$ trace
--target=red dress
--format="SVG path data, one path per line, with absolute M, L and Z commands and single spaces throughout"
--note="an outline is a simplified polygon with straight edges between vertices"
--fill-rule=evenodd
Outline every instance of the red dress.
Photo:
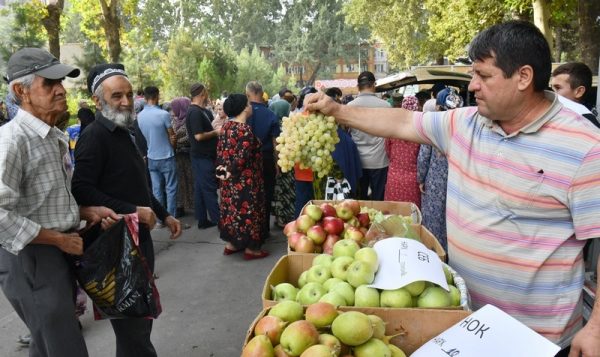
M 389 160 L 388 173 L 384 199 L 387 201 L 399 201 L 412 202 L 420 207 L 421 201 L 421 195 L 417 180 L 417 159 L 420 145 L 418 144 L 397 139 L 385 139 L 385 147 Z
M 216 164 L 225 166 L 232 175 L 226 180 L 220 181 L 221 194 L 219 227 L 221 239 L 230 243 L 237 249 L 244 249 L 259 250 L 262 244 L 263 230 L 265 226 L 263 222 L 266 216 L 263 178 L 261 144 L 258 138 L 253 134 L 249 125 L 231 120 L 223 125 L 222 129 L 224 133 L 220 135 L 217 147 L 217 160 Z

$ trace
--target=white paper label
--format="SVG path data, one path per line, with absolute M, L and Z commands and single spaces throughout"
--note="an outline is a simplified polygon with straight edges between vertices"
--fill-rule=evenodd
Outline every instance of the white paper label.
M 486 305 L 479 310 L 428 342 L 412 354 L 411 357 L 480 357 L 484 356 L 489 357 L 529 357 L 533 356 L 540 357 L 553 357 L 560 351 L 560 347 L 545 338 L 493 305 Z
M 441 260 L 434 251 L 429 250 L 425 245 L 413 239 L 393 237 L 378 241 L 373 247 L 377 252 L 379 260 L 379 269 L 376 275 L 373 283 L 369 286 L 385 290 L 392 290 L 397 289 L 416 281 L 428 281 L 436 284 L 449 291 L 446 279 L 444 273 Z

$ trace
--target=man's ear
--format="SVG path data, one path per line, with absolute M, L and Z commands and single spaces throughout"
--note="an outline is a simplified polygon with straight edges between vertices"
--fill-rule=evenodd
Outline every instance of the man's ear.
M 28 103 L 26 104 L 30 103 L 30 102 L 28 94 L 28 90 L 21 84 L 23 83 L 17 83 L 13 84 L 13 91 L 19 102 Z
M 518 78 L 518 89 L 522 91 L 526 89 L 531 86 L 532 88 L 533 86 L 534 76 L 534 72 L 533 68 L 529 65 L 526 65 L 521 67 L 517 70 Z
M 92 99 L 94 102 L 96 109 L 102 109 L 101 106 L 100 98 L 98 96 L 94 95 L 92 95 Z
M 575 97 L 579 102 L 584 97 L 586 90 L 585 86 L 580 86 L 576 88 L 574 92 Z

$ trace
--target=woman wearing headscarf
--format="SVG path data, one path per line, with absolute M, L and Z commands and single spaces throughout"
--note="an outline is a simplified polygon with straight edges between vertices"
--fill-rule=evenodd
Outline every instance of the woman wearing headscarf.
M 215 103 L 215 118 L 211 123 L 214 129 L 216 130 L 220 130 L 225 123 L 226 123 L 228 119 L 227 116 L 223 110 L 223 104 L 224 100 L 220 99 L 218 99 Z
M 446 200 L 448 169 L 448 163 L 446 158 L 442 153 L 428 145 L 421 145 L 417 161 L 417 178 L 421 192 L 421 209 L 423 221 L 422 224 L 430 230 L 432 234 L 436 237 L 445 250 L 447 249 L 446 214 Z M 463 103 L 461 98 L 452 88 L 446 88 L 438 93 L 436 100 L 436 107 L 438 111 L 444 111 L 462 107 Z
M 226 242 L 223 254 L 228 255 L 238 252 L 244 251 L 244 259 L 249 260 L 265 258 L 269 253 L 261 249 L 263 242 L 266 216 L 265 205 L 265 196 L 262 172 L 262 159 L 261 142 L 253 133 L 251 127 L 246 123 L 252 114 L 252 109 L 246 96 L 242 94 L 231 94 L 223 104 L 223 109 L 230 119 L 223 125 L 217 146 L 216 174 L 220 181 L 221 194 L 219 228 L 221 239 Z
M 385 150 L 390 160 L 384 198 L 387 201 L 397 201 L 412 202 L 420 207 L 421 203 L 421 195 L 417 179 L 417 158 L 419 151 L 419 144 L 397 139 L 385 139 Z M 418 99 L 414 96 L 408 96 L 402 99 L 402 108 L 412 111 L 418 111 Z
M 192 171 L 190 156 L 189 157 L 190 144 L 188 139 L 187 130 L 185 123 L 187 113 L 190 103 L 190 99 L 186 97 L 179 97 L 172 100 L 170 104 L 172 119 L 172 126 L 175 132 L 177 142 L 175 155 L 178 174 L 177 207 L 177 216 L 180 217 L 184 215 L 186 210 L 194 210 L 194 205 L 193 199 L 194 195 L 194 181 Z

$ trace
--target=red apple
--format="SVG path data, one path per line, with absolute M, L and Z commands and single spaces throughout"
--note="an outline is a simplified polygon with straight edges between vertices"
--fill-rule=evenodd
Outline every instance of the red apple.
M 308 229 L 306 235 L 317 245 L 321 245 L 324 241 L 326 237 L 326 233 L 324 229 L 319 225 L 314 225 Z
M 322 203 L 320 206 L 321 209 L 323 213 L 323 217 L 337 217 L 335 208 L 330 204 L 328 203 Z
M 345 239 L 349 239 L 353 240 L 358 243 L 359 243 L 363 240 L 364 236 L 364 234 L 356 227 L 348 227 L 345 234 Z
M 359 222 L 361 227 L 367 227 L 368 229 L 370 222 L 370 218 L 368 213 L 364 212 L 362 213 L 360 213 L 356 216 Z
M 322 246 L 323 248 L 324 253 L 329 254 L 331 255 L 333 251 L 333 245 L 338 241 L 341 239 L 338 235 L 332 234 L 328 234 Z
M 344 227 L 344 222 L 340 218 L 328 216 L 323 219 L 323 227 L 325 231 L 329 234 L 334 234 L 338 235 L 339 234 L 343 231 Z
M 296 252 L 303 253 L 314 253 L 315 247 L 314 243 L 311 239 L 304 235 L 300 236 L 294 247 Z
M 367 236 L 366 235 L 368 231 L 369 230 L 365 227 L 359 227 L 359 229 L 363 234 L 363 235 Z
M 296 245 L 296 244 L 301 236 L 305 236 L 303 233 L 299 232 L 292 232 L 288 238 L 288 244 L 290 248 L 294 250 Z
M 296 221 L 292 221 L 288 223 L 287 223 L 284 228 L 283 231 L 284 235 L 288 236 L 289 237 L 292 233 L 297 232 L 297 225 Z
M 355 216 L 359 214 L 360 212 L 360 206 L 359 201 L 352 199 L 345 199 L 338 205 L 349 208 Z
M 309 228 L 315 224 L 315 222 L 310 216 L 306 215 L 300 215 L 296 221 L 297 225 L 297 230 L 301 232 L 306 233 Z

